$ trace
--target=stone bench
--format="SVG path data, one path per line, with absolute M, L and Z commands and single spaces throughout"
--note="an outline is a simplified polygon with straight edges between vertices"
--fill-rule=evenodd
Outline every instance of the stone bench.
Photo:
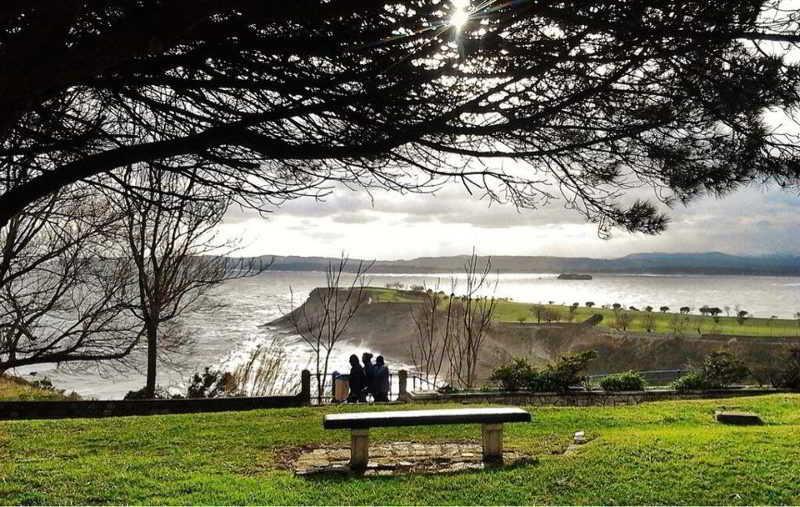
M 395 411 L 350 413 L 325 415 L 322 426 L 326 429 L 351 429 L 351 454 L 350 465 L 351 469 L 358 470 L 366 468 L 368 460 L 369 429 L 376 427 L 419 426 L 453 424 L 482 424 L 482 438 L 483 460 L 489 462 L 502 462 L 503 444 L 503 424 L 513 422 L 531 422 L 531 414 L 519 408 L 470 408 L 462 409 Z

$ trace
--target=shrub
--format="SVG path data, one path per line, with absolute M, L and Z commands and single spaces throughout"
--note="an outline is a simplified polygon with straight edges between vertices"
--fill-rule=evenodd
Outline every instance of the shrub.
M 795 389 L 800 389 L 800 347 L 793 347 L 788 351 L 788 356 L 782 362 L 783 366 L 777 371 L 773 383 L 775 387 Z
M 701 372 L 695 370 L 694 372 L 690 372 L 680 377 L 673 382 L 672 386 L 675 390 L 680 392 L 694 390 L 700 390 L 708 388 L 705 380 Z
M 543 370 L 531 377 L 528 387 L 531 391 L 540 392 L 567 392 L 571 386 L 577 385 L 583 383 L 586 378 L 579 374 L 585 370 L 589 362 L 597 357 L 596 351 L 586 351 L 576 354 L 564 356 L 558 361 L 549 365 Z
M 646 382 L 644 378 L 637 372 L 631 371 L 619 373 L 609 375 L 600 380 L 600 385 L 603 390 L 612 392 L 617 391 L 640 391 L 644 389 Z
M 187 389 L 187 398 L 209 398 L 224 397 L 229 390 L 226 388 L 231 382 L 231 374 L 215 370 L 206 367 L 202 374 L 194 374 Z
M 580 374 L 586 367 L 589 362 L 597 357 L 597 353 L 593 350 L 561 357 L 559 361 L 550 364 L 543 369 L 538 371 L 528 363 L 527 359 L 519 358 L 515 359 L 510 363 L 498 367 L 493 373 L 489 380 L 499 383 L 502 390 L 515 391 L 525 388 L 535 392 L 567 392 L 571 386 L 582 384 L 586 378 Z
M 743 380 L 749 375 L 749 369 L 730 352 L 724 351 L 720 352 L 713 352 L 706 356 L 702 369 L 702 373 L 711 388 L 716 388 L 725 387 Z
M 679 391 L 723 388 L 745 379 L 750 373 L 749 369 L 730 352 L 724 351 L 709 353 L 704 360 L 702 367 L 679 378 L 673 383 L 673 387 Z
M 525 387 L 530 383 L 530 379 L 536 375 L 536 370 L 523 358 L 517 358 L 510 363 L 501 366 L 494 370 L 489 380 L 499 383 L 502 389 L 508 391 L 516 391 Z

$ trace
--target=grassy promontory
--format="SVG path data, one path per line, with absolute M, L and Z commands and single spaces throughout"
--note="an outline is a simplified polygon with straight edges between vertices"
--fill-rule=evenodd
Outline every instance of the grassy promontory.
M 646 319 L 648 313 L 652 316 L 652 333 L 674 333 L 675 321 L 682 321 L 683 331 L 687 335 L 707 334 L 737 336 L 791 337 L 800 337 L 800 319 L 777 319 L 758 317 L 748 317 L 740 321 L 734 316 L 720 316 L 716 318 L 692 313 L 688 315 L 670 311 L 662 312 L 657 309 L 647 313 L 643 308 L 633 311 L 623 307 L 621 311 L 630 315 L 631 320 L 625 330 L 632 332 L 647 332 Z M 558 317 L 551 322 L 581 322 L 595 315 L 603 315 L 603 320 L 596 326 L 604 328 L 614 328 L 617 319 L 614 309 L 595 306 L 587 307 L 583 301 L 571 314 L 569 305 L 527 303 L 501 299 L 497 303 L 495 320 L 503 322 L 546 323 L 544 316 L 537 316 L 537 306 L 540 313 Z M 418 302 L 422 299 L 419 294 L 412 291 L 384 288 L 370 288 L 368 292 L 380 302 L 400 302 L 409 303 Z
M 763 397 L 694 401 L 663 402 L 624 407 L 532 408 L 533 423 L 506 425 L 505 445 L 532 454 L 538 462 L 524 466 L 442 475 L 414 475 L 394 477 L 297 477 L 283 465 L 297 448 L 326 444 L 349 445 L 347 431 L 324 431 L 321 424 L 323 414 L 366 407 L 301 408 L 249 412 L 0 423 L 0 503 L 7 504 L 553 504 L 797 504 L 800 500 L 800 448 L 795 440 L 800 431 L 800 395 L 777 394 Z M 371 442 L 479 440 L 479 430 L 476 425 L 373 429 Z M 722 406 L 757 412 L 767 422 L 764 426 L 734 427 L 714 423 L 713 410 Z M 574 431 L 583 430 L 591 441 L 574 454 L 563 455 Z M 421 405 L 407 405 L 400 409 L 425 408 Z
M 0 401 L 15 400 L 28 400 L 33 401 L 75 399 L 78 395 L 65 395 L 63 391 L 50 388 L 45 388 L 34 384 L 18 377 L 0 374 Z

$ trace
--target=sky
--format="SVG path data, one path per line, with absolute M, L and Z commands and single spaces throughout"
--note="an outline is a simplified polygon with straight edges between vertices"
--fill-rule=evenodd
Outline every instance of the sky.
M 543 255 L 608 258 L 643 252 L 693 252 L 716 251 L 739 255 L 800 254 L 800 197 L 797 190 L 790 192 L 761 187 L 749 187 L 721 199 L 708 197 L 694 201 L 687 207 L 678 205 L 668 212 L 671 222 L 666 232 L 656 236 L 614 230 L 610 239 L 599 239 L 596 225 L 586 223 L 583 217 L 557 201 L 542 209 L 517 211 L 513 206 L 492 204 L 466 194 L 462 186 L 452 185 L 432 195 L 404 195 L 381 191 L 371 193 L 338 188 L 322 202 L 303 198 L 286 203 L 264 218 L 249 210 L 231 209 L 220 229 L 220 236 L 240 242 L 239 255 L 261 255 L 338 256 L 343 252 L 354 258 L 391 260 L 430 256 L 461 255 L 476 249 L 480 255 Z

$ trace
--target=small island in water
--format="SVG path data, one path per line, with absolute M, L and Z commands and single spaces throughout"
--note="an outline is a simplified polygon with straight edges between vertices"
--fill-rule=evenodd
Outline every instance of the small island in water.
M 587 274 L 565 273 L 563 273 L 558 275 L 557 279 L 562 280 L 592 280 L 592 276 Z

